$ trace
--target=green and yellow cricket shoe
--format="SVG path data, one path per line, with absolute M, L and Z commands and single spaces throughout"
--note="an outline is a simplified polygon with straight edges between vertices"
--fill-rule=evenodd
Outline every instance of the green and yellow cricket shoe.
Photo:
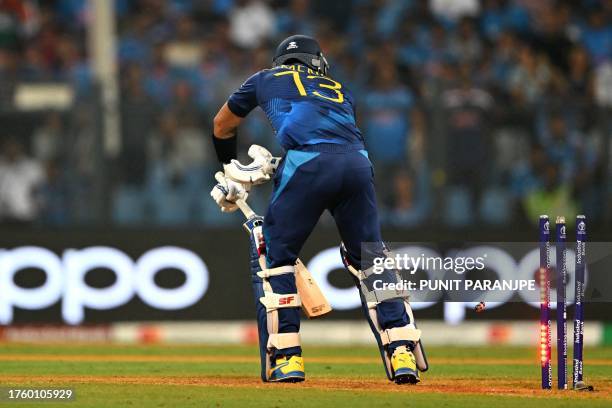
M 394 381 L 398 384 L 405 384 L 403 383 L 415 384 L 420 381 L 418 371 L 416 365 L 415 355 L 404 346 L 401 346 L 396 348 L 391 358 L 391 362 L 394 374 Z
M 270 369 L 269 382 L 300 382 L 305 380 L 304 364 L 302 356 L 295 355 L 288 358 L 284 356 L 277 358 L 274 366 Z

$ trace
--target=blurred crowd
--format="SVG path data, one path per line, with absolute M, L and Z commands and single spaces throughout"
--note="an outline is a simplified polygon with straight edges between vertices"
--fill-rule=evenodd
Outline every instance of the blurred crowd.
M 273 49 L 282 38 L 295 33 L 314 35 L 320 42 L 331 65 L 331 75 L 353 91 L 357 100 L 358 121 L 375 167 L 382 223 L 394 226 L 446 225 L 450 227 L 524 225 L 535 222 L 540 213 L 573 215 L 581 211 L 600 221 L 610 210 L 610 141 L 612 134 L 612 5 L 611 0 L 341 0 L 116 0 L 122 149 L 118 157 L 105 158 L 100 137 L 100 109 L 87 50 L 87 29 L 92 16 L 85 0 L 0 0 L 0 111 L 10 124 L 26 120 L 31 126 L 3 126 L 0 132 L 0 220 L 7 222 L 67 225 L 112 221 L 121 225 L 221 225 L 235 220 L 219 213 L 208 196 L 217 165 L 210 141 L 212 118 L 229 94 L 254 72 L 270 66 Z M 73 109 L 42 113 L 33 119 L 23 115 L 14 108 L 15 85 L 32 82 L 62 82 L 70 84 L 76 95 Z M 257 110 L 238 132 L 242 152 L 255 142 L 281 155 L 266 117 Z M 268 189 L 253 193 L 256 208 L 264 207 Z

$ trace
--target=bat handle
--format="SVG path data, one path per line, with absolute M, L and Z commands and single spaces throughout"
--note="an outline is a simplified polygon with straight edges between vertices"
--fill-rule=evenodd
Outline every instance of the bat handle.
M 244 199 L 239 199 L 234 203 L 236 203 L 246 218 L 249 219 L 255 216 L 256 215 L 255 213 L 246 202 Z

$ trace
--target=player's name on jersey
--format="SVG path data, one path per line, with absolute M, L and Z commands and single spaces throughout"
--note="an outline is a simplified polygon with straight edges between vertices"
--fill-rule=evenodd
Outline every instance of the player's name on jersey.
M 295 64 L 291 65 L 281 65 L 276 68 L 281 68 L 288 69 L 302 73 L 306 73 L 310 75 L 325 77 L 326 76 L 321 73 L 317 72 L 308 67 L 304 65 L 298 64 Z

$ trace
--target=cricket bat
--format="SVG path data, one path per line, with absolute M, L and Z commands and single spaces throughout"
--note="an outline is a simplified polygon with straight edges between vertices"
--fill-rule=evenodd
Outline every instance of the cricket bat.
M 332 311 L 332 308 L 312 276 L 303 263 L 298 259 L 295 265 L 295 277 L 297 289 L 302 303 L 302 309 L 308 318 L 316 318 L 324 315 Z M 245 200 L 237 200 L 236 203 L 247 219 L 247 220 L 257 216 Z

